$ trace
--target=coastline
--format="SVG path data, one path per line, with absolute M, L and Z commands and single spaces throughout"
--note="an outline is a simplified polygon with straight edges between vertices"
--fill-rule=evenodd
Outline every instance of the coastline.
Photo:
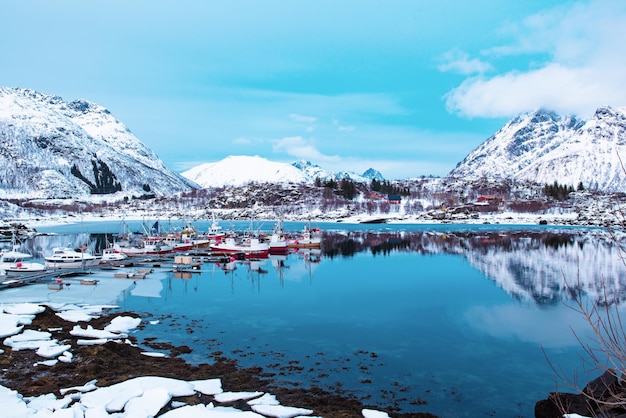
M 378 215 L 358 215 L 342 217 L 326 217 L 305 215 L 297 216 L 284 216 L 283 221 L 357 225 L 378 224 L 401 225 L 503 225 L 536 226 L 542 225 L 555 226 L 578 226 L 601 227 L 609 225 L 615 221 L 604 218 L 593 221 L 586 219 L 580 219 L 577 213 L 551 214 L 523 214 L 511 212 L 501 212 L 503 213 L 483 214 L 476 218 L 466 217 L 456 217 L 440 219 L 416 216 Z M 89 215 L 83 214 L 79 216 L 67 215 L 52 216 L 45 219 L 39 217 L 5 218 L 5 223 L 21 223 L 30 228 L 76 225 L 83 223 L 102 222 L 136 222 L 162 220 L 168 219 L 180 221 L 184 218 L 169 216 L 165 214 L 137 213 L 131 216 L 118 214 L 102 215 Z M 218 221 L 276 221 L 277 217 L 241 218 L 237 217 L 227 211 L 222 211 Z M 190 221 L 207 221 L 211 218 L 192 217 Z
M 330 393 L 317 388 L 284 388 L 272 381 L 271 375 L 257 367 L 240 368 L 236 361 L 225 357 L 217 357 L 212 364 L 190 365 L 177 355 L 190 352 L 189 346 L 175 347 L 155 341 L 143 341 L 144 345 L 168 352 L 165 357 L 144 355 L 131 334 L 125 343 L 109 341 L 103 344 L 80 345 L 70 332 L 74 326 L 84 327 L 103 328 L 119 315 L 137 316 L 131 312 L 110 312 L 85 322 L 72 322 L 60 318 L 49 306 L 41 313 L 36 315 L 31 324 L 24 328 L 38 331 L 51 329 L 55 338 L 70 345 L 73 356 L 72 362 L 60 362 L 52 366 L 34 365 L 43 359 L 32 350 L 5 350 L 0 356 L 0 383 L 27 398 L 56 396 L 63 399 L 63 388 L 81 387 L 94 380 L 98 387 L 106 387 L 140 377 L 155 376 L 191 381 L 203 379 L 220 379 L 225 390 L 236 392 L 270 393 L 284 404 L 309 409 L 314 416 L 339 417 L 387 416 L 401 418 L 431 418 L 436 416 L 428 413 L 402 413 L 389 408 L 381 408 L 365 404 L 355 398 L 341 394 Z M 199 395 L 176 397 L 159 411 L 159 416 L 182 405 L 207 405 L 217 401 L 214 396 Z M 221 406 L 231 406 L 243 411 L 252 411 L 251 406 L 240 400 L 221 402 Z

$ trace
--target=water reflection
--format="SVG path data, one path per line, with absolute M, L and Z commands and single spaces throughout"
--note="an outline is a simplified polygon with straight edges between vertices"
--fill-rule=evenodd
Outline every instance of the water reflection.
M 421 227 L 417 230 L 402 226 L 378 230 L 362 231 L 357 229 L 325 230 L 322 250 L 303 250 L 254 262 L 239 260 L 229 263 L 203 263 L 199 272 L 164 272 L 164 279 L 141 282 L 120 300 L 122 307 L 161 321 L 137 332 L 138 341 L 148 337 L 193 348 L 185 359 L 193 363 L 207 362 L 215 352 L 236 358 L 244 366 L 259 366 L 275 374 L 275 378 L 294 385 L 346 391 L 377 404 L 393 404 L 405 411 L 429 411 L 444 417 L 502 416 L 532 416 L 533 403 L 554 389 L 554 375 L 544 358 L 543 346 L 552 360 L 569 371 L 579 365 L 578 344 L 570 330 L 583 328 L 584 319 L 559 301 L 572 299 L 564 278 L 600 302 L 622 301 L 626 279 L 618 247 L 598 229 L 514 229 L 486 230 L 474 227 L 460 231 Z M 55 246 L 81 246 L 87 243 L 92 251 L 99 252 L 110 238 L 98 233 L 36 237 L 26 245 L 41 255 Z
M 539 231 L 445 232 L 422 231 L 418 232 L 362 232 L 358 231 L 326 233 L 324 237 L 324 256 L 331 258 L 340 256 L 351 257 L 358 253 L 368 251 L 375 256 L 386 256 L 393 252 L 411 252 L 421 254 L 454 254 L 464 256 L 471 265 L 493 280 L 516 300 L 544 305 L 554 305 L 563 300 L 569 300 L 580 292 L 602 305 L 623 302 L 626 298 L 626 270 L 621 249 L 605 232 L 595 229 L 571 231 Z
M 461 255 L 472 265 L 518 301 L 535 303 L 540 306 L 555 305 L 564 300 L 571 300 L 579 291 L 600 305 L 626 301 L 626 269 L 619 246 L 603 230 L 593 229 L 475 231 L 469 230 L 460 232 L 424 230 L 416 231 L 399 230 L 382 231 L 325 231 L 323 235 L 323 250 L 300 250 L 293 256 L 302 258 L 306 274 L 294 271 L 295 267 L 286 265 L 287 256 L 271 256 L 268 265 L 276 271 L 281 281 L 304 277 L 310 280 L 317 265 L 323 257 L 331 260 L 337 257 L 353 257 L 357 254 L 368 252 L 372 255 L 385 257 L 393 253 L 415 253 L 424 255 L 449 254 Z M 19 249 L 29 252 L 39 259 L 50 253 L 54 247 L 68 247 L 77 248 L 85 246 L 92 252 L 98 254 L 115 240 L 115 234 L 96 234 L 79 233 L 60 235 L 41 235 L 24 241 Z M 219 266 L 222 271 L 234 275 L 237 264 L 233 263 Z M 267 266 L 248 266 L 248 270 L 260 275 Z

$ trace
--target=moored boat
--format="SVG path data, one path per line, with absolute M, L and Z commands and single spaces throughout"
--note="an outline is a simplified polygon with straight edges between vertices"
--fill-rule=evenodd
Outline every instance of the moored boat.
M 289 243 L 285 236 L 282 224 L 282 220 L 279 219 L 276 224 L 270 237 L 269 242 L 269 254 L 287 254 L 289 251 Z
M 100 258 L 86 251 L 77 251 L 67 247 L 55 247 L 52 254 L 44 257 L 46 268 L 56 269 L 57 268 L 82 268 L 94 266 L 100 263 Z
M 102 252 L 102 256 L 100 262 L 101 264 L 105 264 L 116 263 L 123 261 L 129 257 L 117 249 L 113 247 L 108 247 L 110 248 L 105 248 Z
M 267 258 L 269 254 L 269 244 L 265 242 L 260 242 L 258 238 L 245 235 L 242 237 L 237 239 L 231 236 L 224 238 L 220 243 L 212 243 L 210 246 L 211 250 L 216 253 L 231 254 L 242 254 L 247 258 L 255 257 L 258 258 Z
M 35 273 L 41 272 L 45 270 L 45 265 L 41 263 L 29 261 L 33 256 L 30 254 L 13 250 L 0 253 L 0 270 L 4 271 L 8 275 L 17 275 Z
M 136 244 L 117 242 L 113 248 L 117 251 L 122 253 L 130 257 L 140 257 L 144 256 L 168 254 L 174 251 L 174 247 L 165 243 L 162 236 L 145 236 L 139 240 Z
M 319 228 L 311 228 L 307 225 L 305 226 L 301 235 L 294 239 L 291 239 L 288 244 L 290 248 L 320 248 L 322 239 L 321 232 Z

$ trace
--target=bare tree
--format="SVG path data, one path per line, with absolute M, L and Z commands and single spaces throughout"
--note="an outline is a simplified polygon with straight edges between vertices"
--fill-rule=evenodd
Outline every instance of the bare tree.
M 600 295 L 593 300 L 587 298 L 580 283 L 573 287 L 565 280 L 572 298 L 573 302 L 568 306 L 582 316 L 591 331 L 590 336 L 584 336 L 572 330 L 582 350 L 582 357 L 586 372 L 595 373 L 598 377 L 582 387 L 576 373 L 572 378 L 561 368 L 556 366 L 547 358 L 558 380 L 576 392 L 572 394 L 556 392 L 551 394 L 547 400 L 538 402 L 535 409 L 535 417 L 560 417 L 567 413 L 572 413 L 594 417 L 626 417 L 626 386 L 624 382 L 626 375 L 626 330 L 620 309 L 620 291 L 609 291 L 607 278 L 605 278 Z M 607 229 L 613 241 L 618 247 L 620 256 L 626 267 L 625 255 L 626 251 L 621 235 L 626 225 L 626 218 L 619 208 L 615 213 L 619 220 L 620 227 Z M 554 406 L 558 411 L 558 415 L 554 414 Z

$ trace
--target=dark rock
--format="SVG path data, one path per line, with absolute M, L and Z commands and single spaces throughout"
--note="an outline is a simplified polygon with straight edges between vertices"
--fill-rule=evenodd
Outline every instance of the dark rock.
M 605 399 L 616 393 L 618 391 L 619 383 L 616 373 L 612 370 L 607 370 L 602 375 L 588 383 L 584 388 L 583 393 L 594 399 Z
M 563 414 L 568 413 L 573 413 L 588 417 L 593 417 L 597 416 L 618 418 L 623 416 L 626 412 L 626 406 L 623 401 L 626 397 L 615 372 L 612 370 L 607 370 L 600 376 L 588 383 L 580 394 L 555 392 L 551 393 L 547 399 L 537 402 L 535 406 L 535 418 L 562 418 Z
M 535 418 L 562 418 L 564 413 L 576 413 L 583 416 L 592 416 L 590 410 L 588 400 L 584 395 L 577 394 L 553 392 L 549 395 L 548 399 L 537 402 L 535 406 Z

